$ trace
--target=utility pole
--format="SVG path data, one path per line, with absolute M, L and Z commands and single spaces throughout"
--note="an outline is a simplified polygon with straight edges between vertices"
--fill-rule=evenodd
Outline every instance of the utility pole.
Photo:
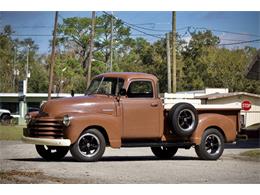
M 56 38 L 57 25 L 58 19 L 58 11 L 56 11 L 55 14 L 55 18 L 54 27 L 52 43 L 51 61 L 49 72 L 49 81 L 48 96 L 48 100 L 52 99 L 51 98 L 51 96 L 53 81 L 53 72 L 55 61 L 55 54 Z
M 112 66 L 114 65 L 112 65 L 113 61 L 113 12 L 111 12 L 111 30 L 110 45 L 110 72 L 112 72 L 113 68 Z
M 168 33 L 166 33 L 166 45 L 167 49 L 166 47 L 167 51 L 167 70 L 168 86 L 168 93 L 171 93 L 171 62 L 170 47 L 170 34 Z
M 28 78 L 29 74 L 29 60 L 30 46 L 28 43 L 27 48 L 27 56 L 25 68 L 25 76 L 23 80 L 21 81 L 19 81 L 18 86 L 19 104 L 19 112 L 20 118 L 19 116 L 18 123 L 19 125 L 24 124 L 25 124 L 25 120 L 24 119 L 25 113 L 27 113 L 27 105 L 26 101 L 27 91 Z
M 23 113 L 22 111 L 22 116 L 24 116 L 27 111 L 27 102 L 26 98 L 28 89 L 28 85 L 29 71 L 29 60 L 30 50 L 30 46 L 28 43 L 27 48 L 28 46 L 27 53 L 27 59 L 25 73 L 25 77 L 24 88 L 23 92 L 24 98 L 22 102 L 23 106 L 22 104 Z
M 27 51 L 27 58 L 25 70 L 25 96 L 27 93 L 28 84 L 29 70 L 29 58 L 30 50 L 30 46 L 28 43 L 27 48 L 28 48 Z
M 14 52 L 13 61 L 13 79 L 12 86 L 14 93 L 15 91 L 15 81 L 17 73 L 17 70 L 15 69 L 16 67 L 16 46 L 13 47 Z
M 88 71 L 87 82 L 87 86 L 89 86 L 90 85 L 91 73 L 92 58 L 92 54 L 94 45 L 95 27 L 95 11 L 92 11 L 92 19 L 91 30 L 90 45 L 90 50 L 88 65 Z
M 24 90 L 24 94 L 26 97 L 28 86 L 28 78 L 30 77 L 29 73 L 30 75 L 29 68 L 29 60 L 30 50 L 30 46 L 28 43 L 27 48 L 27 56 L 25 68 L 25 77 Z
M 173 73 L 172 77 L 173 81 L 172 90 L 173 93 L 176 93 L 177 84 L 176 81 L 176 13 L 174 10 L 172 13 L 172 59 Z

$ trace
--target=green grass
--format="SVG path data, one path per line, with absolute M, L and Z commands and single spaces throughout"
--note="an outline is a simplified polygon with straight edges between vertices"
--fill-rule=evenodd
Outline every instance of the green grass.
M 252 158 L 260 158 L 260 150 L 252 150 L 248 151 L 241 153 L 242 156 L 244 156 Z
M 23 133 L 23 130 L 24 126 L 6 126 L 0 125 L 0 140 L 20 140 Z

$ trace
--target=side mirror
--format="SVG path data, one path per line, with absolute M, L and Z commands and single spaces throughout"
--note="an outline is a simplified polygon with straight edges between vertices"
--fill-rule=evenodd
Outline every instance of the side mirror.
M 127 93 L 125 88 L 121 88 L 119 91 L 119 95 L 122 96 L 126 96 Z

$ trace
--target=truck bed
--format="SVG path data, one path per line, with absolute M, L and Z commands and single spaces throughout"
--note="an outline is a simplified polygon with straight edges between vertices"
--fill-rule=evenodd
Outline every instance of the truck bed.
M 236 104 L 195 104 L 189 101 L 185 101 L 185 99 L 182 101 L 179 102 L 185 102 L 190 103 L 198 110 L 241 110 L 241 106 Z M 170 110 L 174 104 L 175 103 L 164 103 L 163 106 L 164 104 L 164 109 L 166 110 Z

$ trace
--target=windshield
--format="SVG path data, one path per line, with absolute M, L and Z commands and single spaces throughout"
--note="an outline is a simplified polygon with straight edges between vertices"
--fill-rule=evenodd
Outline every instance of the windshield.
M 93 79 L 90 85 L 85 94 L 87 95 L 94 94 L 98 94 L 113 95 L 117 95 L 120 89 L 123 87 L 124 81 L 122 78 L 118 78 L 102 77 L 98 77 L 94 79 Z

